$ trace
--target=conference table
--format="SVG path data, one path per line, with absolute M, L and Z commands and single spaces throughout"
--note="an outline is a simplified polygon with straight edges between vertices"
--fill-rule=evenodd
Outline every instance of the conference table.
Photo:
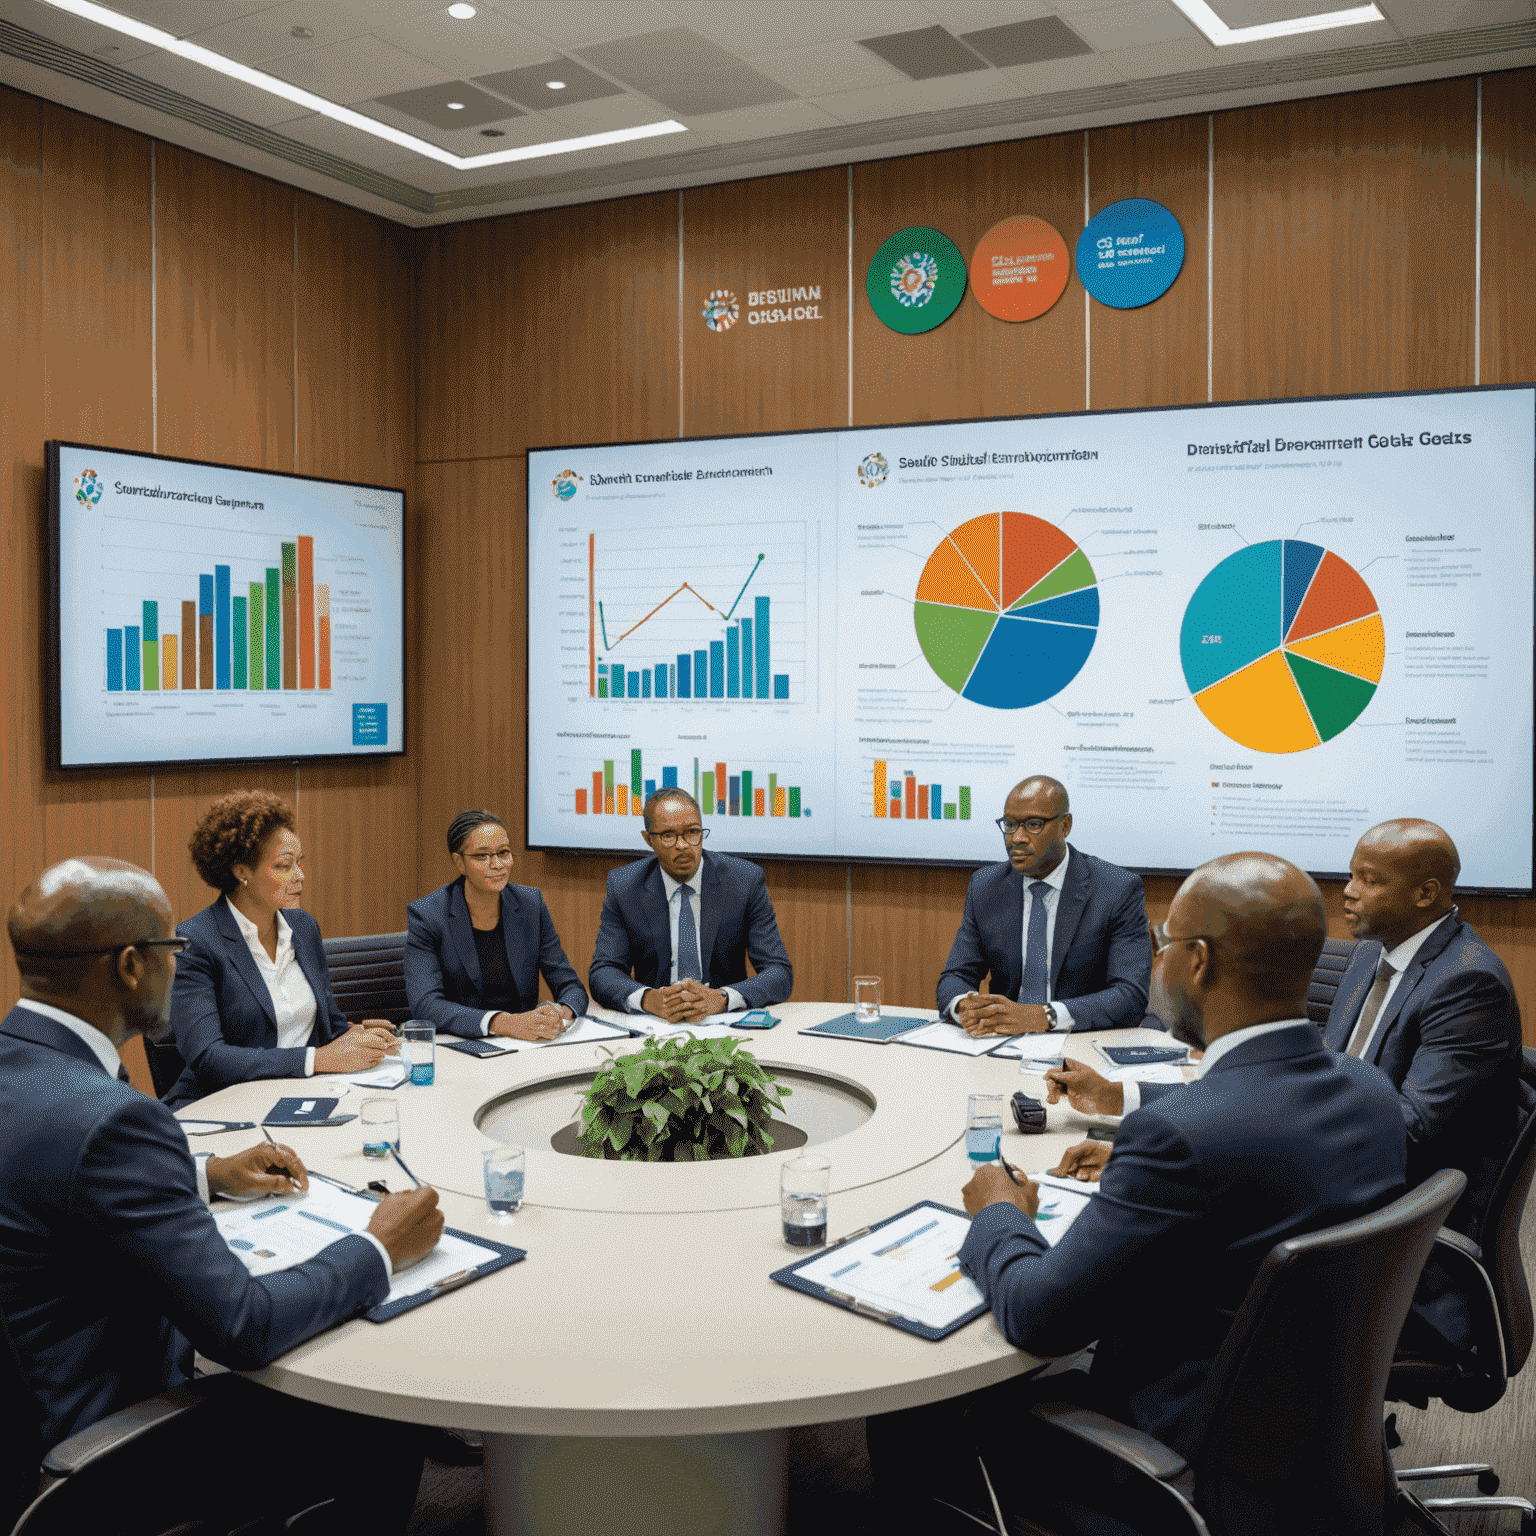
M 602 1529 L 621 1508 L 626 1532 L 765 1533 L 784 1530 L 788 1429 L 945 1400 L 1039 1368 L 1043 1362 L 1008 1345 L 988 1313 L 936 1343 L 776 1284 L 769 1275 L 807 1252 L 784 1246 L 779 1215 L 779 1167 L 794 1151 L 703 1163 L 626 1163 L 559 1154 L 544 1136 L 526 1143 L 526 1203 L 508 1223 L 492 1219 L 483 1200 L 481 1156 L 513 1105 L 542 1103 L 547 1122 L 574 1121 L 584 1083 L 615 1048 L 572 1042 L 481 1059 L 450 1050 L 439 1036 L 434 1084 L 397 1088 L 402 1150 L 416 1176 L 437 1189 L 449 1227 L 527 1250 L 526 1259 L 382 1324 L 354 1319 L 290 1351 L 254 1379 L 308 1401 L 396 1420 L 479 1431 L 485 1438 L 486 1529 L 494 1534 Z M 1015 1060 L 809 1036 L 799 1031 L 848 1010 L 845 1004 L 793 1002 L 775 1008 L 782 1021 L 771 1032 L 729 1032 L 806 1099 L 802 1118 L 842 1132 L 812 1145 L 831 1160 L 828 1236 L 832 1241 L 928 1199 L 958 1208 L 970 1168 L 963 1142 L 969 1093 L 1045 1093 Z M 396 1163 L 365 1159 L 358 1123 L 281 1132 L 309 1167 L 359 1189 L 382 1176 L 392 1190 L 410 1187 Z M 182 1118 L 262 1119 L 281 1095 L 336 1093 L 342 1078 L 236 1084 L 181 1110 Z M 1002 1155 L 1026 1172 L 1047 1169 L 1096 1122 L 1062 1103 L 1049 1107 L 1045 1134 L 1022 1136 L 1005 1113 Z M 1092 1041 L 1166 1043 L 1166 1036 L 1138 1029 L 1069 1036 L 1068 1054 L 1108 1070 Z M 195 1150 L 237 1151 L 257 1133 L 239 1130 L 194 1138 Z M 375 1090 L 352 1086 L 336 1113 L 350 1113 Z M 797 1121 L 793 1095 L 783 1117 Z

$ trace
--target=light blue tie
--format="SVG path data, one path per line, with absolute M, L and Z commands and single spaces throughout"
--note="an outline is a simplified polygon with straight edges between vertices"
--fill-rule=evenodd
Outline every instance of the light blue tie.
M 678 924 L 678 941 L 677 980 L 689 979 L 702 980 L 696 923 L 692 907 L 690 886 L 680 885 L 679 890 L 680 906 Z
M 1028 924 L 1022 978 L 1017 1001 L 1026 1004 L 1042 1004 L 1046 1003 L 1049 962 L 1047 951 L 1047 917 L 1045 899 L 1051 888 L 1045 881 L 1035 881 L 1028 887 L 1032 901 Z

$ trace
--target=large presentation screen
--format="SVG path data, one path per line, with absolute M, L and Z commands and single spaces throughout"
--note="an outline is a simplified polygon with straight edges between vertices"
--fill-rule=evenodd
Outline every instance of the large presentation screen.
M 1462 850 L 1464 888 L 1524 892 L 1532 887 L 1533 635 L 1536 389 L 1524 386 L 543 450 L 528 454 L 528 843 L 546 848 L 641 851 L 639 805 L 652 788 L 676 782 L 699 798 L 712 847 L 746 854 L 974 863 L 1003 856 L 995 820 L 1011 785 L 1035 771 L 1059 777 L 1072 794 L 1074 845 L 1141 871 L 1179 871 L 1231 850 L 1268 849 L 1318 874 L 1342 874 L 1359 834 L 1389 816 L 1439 820 Z
M 46 445 L 46 496 L 50 538 L 48 684 L 52 767 L 69 768 L 242 760 L 396 755 L 404 752 L 404 492 L 52 441 Z

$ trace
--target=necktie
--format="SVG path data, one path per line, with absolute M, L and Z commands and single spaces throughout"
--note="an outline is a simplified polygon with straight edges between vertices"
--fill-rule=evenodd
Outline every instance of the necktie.
M 117 1081 L 125 1084 L 130 1082 L 130 1078 L 126 1067 L 120 1065 L 117 1074 Z
M 691 889 L 683 884 L 679 889 L 679 901 L 677 975 L 678 981 L 689 978 L 703 980 L 699 952 L 696 923 L 692 908 Z
M 1018 995 L 1018 1002 L 1029 1004 L 1044 1004 L 1047 999 L 1047 986 L 1049 967 L 1049 956 L 1047 952 L 1047 916 L 1045 899 L 1051 888 L 1045 881 L 1034 881 L 1029 887 L 1032 903 L 1028 921 L 1022 979 Z
M 1381 1008 L 1389 985 L 1396 972 L 1394 968 L 1383 955 L 1380 961 L 1376 976 L 1362 1008 L 1347 1046 L 1348 1053 L 1357 1058 L 1363 1057 L 1371 1032 Z

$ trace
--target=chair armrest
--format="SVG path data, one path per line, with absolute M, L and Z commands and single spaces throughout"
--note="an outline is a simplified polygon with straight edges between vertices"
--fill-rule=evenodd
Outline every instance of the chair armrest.
M 1435 1240 L 1435 1246 L 1451 1249 L 1480 1264 L 1482 1260 L 1480 1245 L 1464 1235 L 1445 1226 L 1438 1230 Z
M 1161 1482 L 1171 1482 L 1187 1470 L 1187 1462 L 1176 1452 L 1150 1435 L 1093 1410 L 1063 1402 L 1038 1402 L 1031 1405 L 1032 1414 L 1046 1423 L 1087 1443 Z

